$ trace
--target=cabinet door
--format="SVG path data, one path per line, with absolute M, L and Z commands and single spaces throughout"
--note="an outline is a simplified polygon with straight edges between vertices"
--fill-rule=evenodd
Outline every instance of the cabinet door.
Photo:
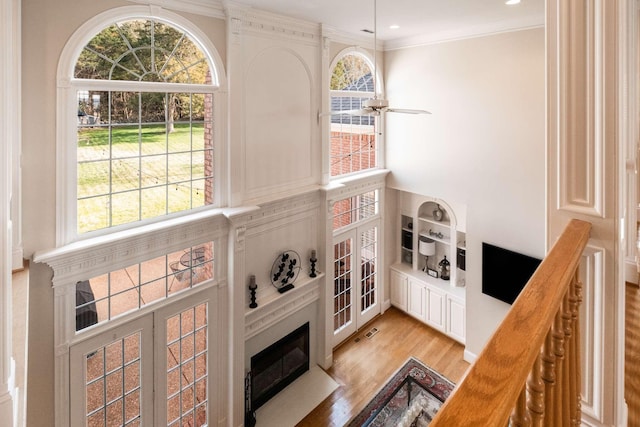
M 446 334 L 464 344 L 466 339 L 465 324 L 465 305 L 463 301 L 447 296 L 447 315 Z
M 400 309 L 407 312 L 407 276 L 397 271 L 391 270 L 390 273 L 390 294 L 391 304 Z
M 438 289 L 429 287 L 427 290 L 427 307 L 426 320 L 429 325 L 436 329 L 443 331 L 445 330 L 445 293 Z
M 409 278 L 408 281 L 408 298 L 407 305 L 409 314 L 410 314 L 424 321 L 426 320 L 426 288 L 425 284 L 415 279 Z

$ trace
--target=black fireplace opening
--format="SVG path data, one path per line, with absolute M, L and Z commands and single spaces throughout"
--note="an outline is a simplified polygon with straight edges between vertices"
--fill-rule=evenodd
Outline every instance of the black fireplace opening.
M 253 412 L 309 369 L 309 323 L 306 323 L 275 343 L 251 357 L 251 405 Z

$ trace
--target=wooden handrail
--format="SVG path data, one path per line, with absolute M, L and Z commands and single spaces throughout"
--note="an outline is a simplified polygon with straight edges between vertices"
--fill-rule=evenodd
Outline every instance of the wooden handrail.
M 577 315 L 581 294 L 577 271 L 581 256 L 589 238 L 591 223 L 573 219 L 535 272 L 475 362 L 431 422 L 430 427 L 507 426 L 511 415 L 511 425 L 545 425 L 554 426 L 569 425 L 579 419 L 580 403 L 577 395 L 580 389 L 579 378 L 579 329 Z

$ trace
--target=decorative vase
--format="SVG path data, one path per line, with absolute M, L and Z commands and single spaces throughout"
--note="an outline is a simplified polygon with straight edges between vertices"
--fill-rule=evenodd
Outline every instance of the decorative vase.
M 440 270 L 440 278 L 443 280 L 449 280 L 450 278 L 450 263 L 447 259 L 445 254 L 443 260 L 441 260 L 439 264 Z
M 437 205 L 437 208 L 433 210 L 433 218 L 437 221 L 442 221 L 442 220 L 444 216 L 444 211 L 439 207 L 441 206 Z

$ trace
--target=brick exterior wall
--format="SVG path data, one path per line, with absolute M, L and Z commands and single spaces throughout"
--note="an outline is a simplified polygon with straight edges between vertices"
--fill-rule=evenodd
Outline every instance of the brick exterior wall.
M 375 135 L 366 133 L 349 133 L 334 131 L 331 132 L 330 160 L 331 177 L 355 172 L 372 168 L 376 166 L 376 150 Z

